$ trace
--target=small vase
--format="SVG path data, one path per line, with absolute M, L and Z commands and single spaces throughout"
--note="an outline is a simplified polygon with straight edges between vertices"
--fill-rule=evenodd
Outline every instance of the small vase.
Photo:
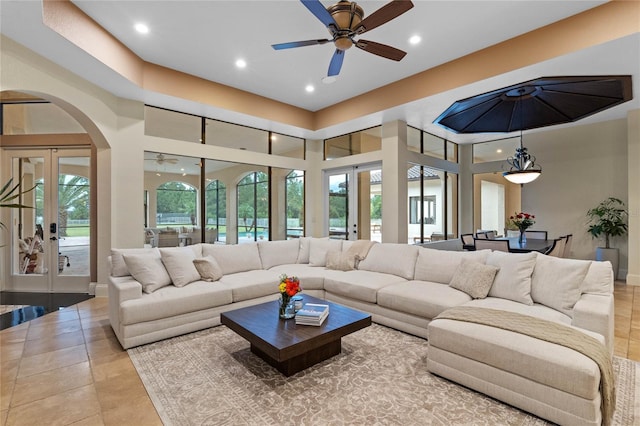
M 279 301 L 279 317 L 282 319 L 292 319 L 295 315 L 295 307 L 294 303 L 291 299 L 283 300 L 282 297 Z
M 527 240 L 526 239 L 526 235 L 525 230 L 520 230 L 520 232 L 519 236 L 518 241 L 521 245 L 526 244 Z

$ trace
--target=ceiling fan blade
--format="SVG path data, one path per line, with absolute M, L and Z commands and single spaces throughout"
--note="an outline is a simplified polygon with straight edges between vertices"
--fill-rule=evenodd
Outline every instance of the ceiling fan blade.
M 309 40 L 274 44 L 272 46 L 273 49 L 278 50 L 293 48 L 314 45 L 319 45 L 327 43 L 333 41 L 330 39 L 318 39 L 314 40 Z
M 335 76 L 339 74 L 341 69 L 344 58 L 345 51 L 338 49 L 337 48 L 331 60 L 328 71 L 328 76 Z
M 319 0 L 301 0 L 304 6 L 318 19 L 327 27 L 330 28 L 332 33 L 335 30 L 337 30 L 337 25 L 335 21 L 331 15 Z
M 396 61 L 401 61 L 407 53 L 403 51 L 388 45 L 366 40 L 358 40 L 355 45 L 357 47 L 367 52 L 389 59 Z
M 374 12 L 370 15 L 361 21 L 359 25 L 353 30 L 358 34 L 362 34 L 375 28 L 397 17 L 411 9 L 414 6 L 412 2 L 408 0 L 393 0 Z

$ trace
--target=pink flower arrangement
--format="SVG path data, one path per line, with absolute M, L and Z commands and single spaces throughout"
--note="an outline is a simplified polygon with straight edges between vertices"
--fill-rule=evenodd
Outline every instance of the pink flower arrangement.
M 510 218 L 511 223 L 515 226 L 522 232 L 533 225 L 535 222 L 535 215 L 523 212 L 519 213 L 515 213 L 512 217 L 511 215 Z

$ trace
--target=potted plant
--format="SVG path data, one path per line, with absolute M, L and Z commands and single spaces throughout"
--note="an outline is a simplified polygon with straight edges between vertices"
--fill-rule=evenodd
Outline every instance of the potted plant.
M 588 221 L 588 232 L 595 238 L 605 237 L 605 247 L 597 247 L 596 252 L 596 260 L 609 260 L 612 264 L 614 272 L 614 277 L 617 277 L 618 262 L 619 256 L 618 248 L 610 248 L 610 241 L 611 237 L 622 236 L 626 235 L 628 230 L 628 226 L 626 222 L 628 215 L 624 202 L 617 198 L 609 197 L 587 212 Z

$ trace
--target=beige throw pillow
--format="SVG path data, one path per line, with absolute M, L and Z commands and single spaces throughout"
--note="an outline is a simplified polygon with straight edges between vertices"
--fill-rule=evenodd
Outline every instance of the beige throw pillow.
M 457 267 L 449 284 L 451 287 L 464 292 L 475 299 L 487 298 L 486 297 L 493 284 L 495 276 L 499 269 L 498 267 L 491 265 L 487 265 L 466 259 L 462 259 L 458 268 Z
M 326 257 L 326 268 L 328 269 L 344 271 L 355 270 L 356 257 L 354 254 L 350 254 L 346 252 L 338 251 L 328 251 Z
M 141 284 L 145 293 L 151 293 L 159 288 L 172 284 L 171 278 L 167 272 L 161 258 L 156 254 L 124 254 L 123 257 L 130 274 Z
M 205 281 L 217 281 L 222 278 L 223 274 L 222 270 L 217 261 L 211 256 L 207 256 L 202 258 L 193 259 L 193 263 L 199 274 L 201 279 Z
M 523 254 L 500 252 L 501 251 L 492 251 L 487 258 L 486 264 L 496 266 L 499 268 L 491 288 L 488 295 L 492 297 L 496 297 L 510 300 L 528 305 L 533 305 L 533 301 L 531 297 L 531 278 L 536 261 L 536 253 L 534 252 Z
M 187 247 L 163 248 L 160 249 L 162 262 L 164 265 L 175 287 L 182 287 L 192 282 L 200 280 L 200 275 L 191 261 L 197 257 L 191 246 Z

